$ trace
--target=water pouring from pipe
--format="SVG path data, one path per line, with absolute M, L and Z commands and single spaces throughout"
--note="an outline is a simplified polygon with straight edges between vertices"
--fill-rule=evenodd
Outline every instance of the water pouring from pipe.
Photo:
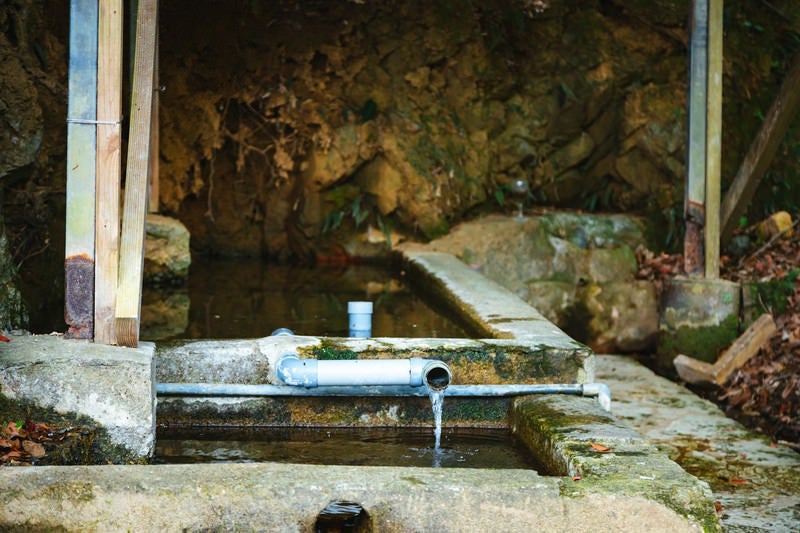
M 448 366 L 442 361 L 419 358 L 399 359 L 379 359 L 331 360 L 301 359 L 297 355 L 291 353 L 280 356 L 275 366 L 277 376 L 284 384 L 309 388 L 345 386 L 395 386 L 428 387 L 434 418 L 435 452 L 440 449 L 442 418 L 442 405 L 445 392 L 451 381 L 452 375 Z

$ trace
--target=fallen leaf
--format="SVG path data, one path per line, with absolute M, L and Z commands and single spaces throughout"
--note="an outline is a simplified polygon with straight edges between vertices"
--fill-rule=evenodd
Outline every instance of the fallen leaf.
M 731 478 L 730 482 L 731 481 L 733 483 L 747 483 L 747 481 L 746 479 L 738 478 Z
M 27 434 L 21 426 L 14 422 L 9 422 L 3 427 L 3 431 L 9 439 L 10 438 L 20 437 L 24 438 Z
M 590 446 L 594 449 L 600 452 L 608 452 L 612 449 L 611 448 L 591 442 L 590 441 Z
M 24 440 L 22 444 L 24 450 L 30 454 L 34 458 L 40 458 L 45 456 L 46 454 L 43 444 L 28 440 Z
M 724 508 L 722 504 L 718 501 L 715 501 L 714 503 L 716 512 L 721 514 Z
M 26 457 L 28 455 L 24 451 L 18 450 L 13 450 L 0 457 L 0 462 L 7 461 L 11 459 L 17 459 Z

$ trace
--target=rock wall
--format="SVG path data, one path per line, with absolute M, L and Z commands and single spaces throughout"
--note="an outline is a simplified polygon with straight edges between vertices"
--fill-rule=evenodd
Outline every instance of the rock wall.
M 162 200 L 168 210 L 182 211 L 198 245 L 228 253 L 313 254 L 323 230 L 369 223 L 434 237 L 446 232 L 451 222 L 477 207 L 506 199 L 510 180 L 527 179 L 536 203 L 597 208 L 667 207 L 678 201 L 683 173 L 683 117 L 685 77 L 684 2 L 665 2 L 650 26 L 627 15 L 620 5 L 604 2 L 475 2 L 461 0 L 453 2 L 249 4 L 201 2 L 190 12 L 168 3 L 163 9 L 161 80 L 166 87 L 162 102 Z M 202 21 L 214 18 L 213 28 Z
M 508 204 L 508 183 L 517 178 L 529 181 L 533 203 L 599 210 L 646 211 L 657 218 L 662 240 L 678 241 L 683 197 L 688 2 L 676 0 L 653 2 L 592 1 L 422 2 L 406 2 L 198 2 L 190 13 L 176 5 L 165 4 L 162 14 L 162 81 L 167 88 L 162 101 L 162 200 L 168 210 L 177 211 L 193 232 L 194 245 L 224 253 L 308 256 L 325 249 L 330 230 L 369 225 L 389 234 L 389 227 L 424 238 L 439 236 L 464 215 Z M 736 100 L 743 85 L 752 98 L 754 79 L 780 79 L 778 72 L 739 70 L 738 61 L 762 61 L 749 52 L 755 36 L 764 47 L 774 37 L 773 64 L 789 53 L 788 34 L 764 36 L 764 23 L 740 6 L 726 10 L 728 97 Z M 726 171 L 732 176 L 750 136 L 726 141 Z M 766 17 L 775 25 L 797 26 L 793 8 L 784 2 Z
M 5 296 L 13 296 L 15 309 L 22 301 L 29 315 L 8 318 L 16 313 L 7 314 L 2 327 L 30 327 L 33 331 L 49 332 L 63 325 L 64 242 L 66 151 L 67 54 L 69 2 L 46 3 L 39 1 L 13 0 L 0 3 L 0 215 L 0 230 L 5 242 L 0 248 L 0 253 L 6 254 L 0 262 L 14 269 L 13 285 L 4 286 Z
M 214 253 L 306 258 L 347 250 L 354 230 L 366 231 L 370 250 L 404 238 L 427 239 L 443 234 L 456 222 L 481 213 L 513 210 L 508 184 L 519 177 L 531 183 L 530 204 L 598 210 L 645 212 L 659 235 L 659 244 L 679 244 L 681 233 L 688 4 L 687 0 L 511 0 L 422 2 L 362 0 L 270 2 L 200 0 L 187 7 L 176 2 L 162 2 L 160 16 L 161 211 L 179 218 L 191 231 L 193 247 Z M 20 271 L 31 316 L 60 314 L 64 210 L 69 3 L 16 0 L 0 4 L 0 188 L 9 250 Z M 725 42 L 723 178 L 726 187 L 731 180 L 784 75 L 786 63 L 800 47 L 800 7 L 792 0 L 725 3 Z M 788 135 L 751 209 L 789 209 L 800 204 L 796 158 L 800 145 L 797 125 Z

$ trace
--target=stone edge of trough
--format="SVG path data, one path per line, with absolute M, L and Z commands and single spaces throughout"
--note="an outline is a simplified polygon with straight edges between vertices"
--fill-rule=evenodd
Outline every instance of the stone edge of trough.
M 530 445 L 541 444 L 564 477 L 541 477 L 531 471 L 466 472 L 405 469 L 398 480 L 397 470 L 372 467 L 327 467 L 299 465 L 202 465 L 0 468 L 0 525 L 74 530 L 137 529 L 144 518 L 157 529 L 223 527 L 251 527 L 256 523 L 291 526 L 302 530 L 314 524 L 309 522 L 331 499 L 344 498 L 364 503 L 383 532 L 428 527 L 426 515 L 435 517 L 440 530 L 462 530 L 464 515 L 477 520 L 475 510 L 493 504 L 492 526 L 507 519 L 506 530 L 529 530 L 533 526 L 574 530 L 605 525 L 612 529 L 639 529 L 657 516 L 657 527 L 672 522 L 674 530 L 715 530 L 719 528 L 708 486 L 686 473 L 629 428 L 621 427 L 589 398 L 550 396 L 515 400 L 512 419 Z M 594 354 L 542 317 L 535 309 L 451 256 L 430 252 L 405 252 L 405 261 L 440 282 L 443 290 L 460 296 L 458 304 L 476 325 L 498 338 L 539 343 L 583 357 L 586 382 L 594 380 Z M 128 416 L 141 416 L 155 424 L 153 347 L 144 345 L 140 352 L 85 343 L 69 344 L 92 352 L 85 364 L 107 369 L 129 387 L 138 382 L 117 371 L 117 365 L 130 364 L 149 376 L 149 389 L 114 394 L 138 400 L 140 413 L 115 417 L 124 423 Z M 32 335 L 32 341 L 48 348 L 42 353 L 15 358 L 4 348 L 0 373 L 4 394 L 14 389 L 22 368 L 56 364 L 80 373 L 81 365 L 59 356 L 66 343 L 58 337 L 47 340 Z M 609 452 L 600 452 L 584 440 L 589 437 L 602 441 Z M 249 495 L 261 492 L 275 506 L 267 513 L 262 501 Z M 593 431 L 575 417 L 598 417 Z M 418 506 L 413 510 L 398 495 L 405 494 Z M 103 395 L 82 391 L 96 402 L 106 400 Z M 154 436 L 142 436 L 143 447 L 153 446 Z M 442 506 L 436 507 L 436 494 L 445 496 Z M 543 509 L 545 501 L 559 511 Z M 341 481 L 355 478 L 355 487 Z M 457 493 L 459 504 L 453 505 L 452 495 Z M 298 472 L 305 472 L 307 486 Z M 548 418 L 540 415 L 549 408 Z
M 513 339 L 518 342 L 527 344 L 534 348 L 541 348 L 562 358 L 570 357 L 580 360 L 581 368 L 576 368 L 575 382 L 590 383 L 595 379 L 595 356 L 589 347 L 574 340 L 542 315 L 539 311 L 505 288 L 472 269 L 451 254 L 427 250 L 412 246 L 398 248 L 397 257 L 405 269 L 413 273 L 412 279 L 418 279 L 420 284 L 454 311 L 460 319 L 468 323 L 483 336 L 498 339 Z

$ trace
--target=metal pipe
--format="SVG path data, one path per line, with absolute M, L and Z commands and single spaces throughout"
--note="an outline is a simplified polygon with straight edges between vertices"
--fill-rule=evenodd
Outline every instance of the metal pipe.
M 158 395 L 221 396 L 318 396 L 389 397 L 428 397 L 428 389 L 418 386 L 321 386 L 310 388 L 291 386 L 240 384 L 175 383 L 160 383 L 155 386 Z M 450 385 L 445 391 L 445 397 L 503 397 L 540 394 L 566 394 L 590 397 L 597 397 L 599 403 L 605 410 L 610 411 L 611 405 L 611 394 L 608 386 L 601 383 L 589 384 L 520 384 L 498 385 Z
M 703 250 L 706 209 L 705 187 L 706 165 L 706 118 L 708 67 L 708 0 L 693 0 L 691 4 L 691 12 L 689 62 L 688 121 L 687 136 L 687 173 L 684 212 L 685 225 L 684 244 L 684 267 L 688 276 L 697 277 L 704 275 L 705 254 Z
M 294 354 L 284 354 L 278 360 L 275 365 L 277 377 L 287 385 L 311 388 L 331 386 L 400 386 L 405 385 L 415 387 L 426 386 L 435 390 L 445 389 L 451 382 L 451 373 L 449 367 L 441 361 L 418 358 L 402 359 L 369 359 L 335 360 L 302 359 Z

